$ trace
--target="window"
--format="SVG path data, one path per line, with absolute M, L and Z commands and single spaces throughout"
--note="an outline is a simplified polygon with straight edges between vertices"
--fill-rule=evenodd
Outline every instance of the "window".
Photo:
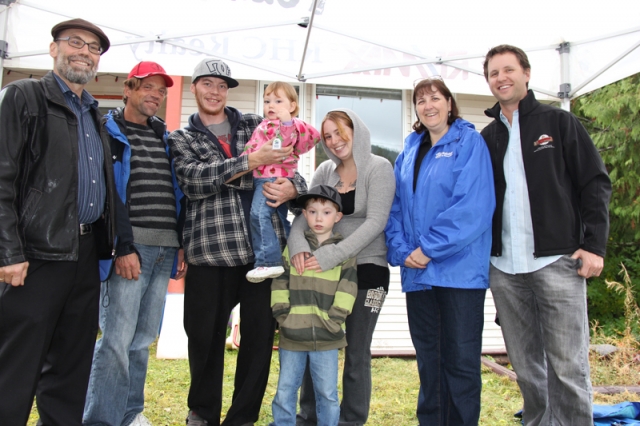
M 392 165 L 403 147 L 402 126 L 402 90 L 349 87 L 318 85 L 316 89 L 316 118 L 315 122 L 319 131 L 323 119 L 327 112 L 337 108 L 347 108 L 355 111 L 370 130 L 371 135 L 372 153 L 388 158 Z M 328 158 L 323 149 L 316 149 L 316 166 Z
M 298 116 L 301 120 L 306 121 L 304 115 L 305 110 L 304 95 L 301 84 L 297 83 L 288 83 L 294 87 L 298 96 L 298 103 L 299 111 Z M 258 93 L 258 98 L 256 102 L 258 107 L 258 114 L 264 117 L 264 93 L 266 88 L 270 82 L 260 81 Z

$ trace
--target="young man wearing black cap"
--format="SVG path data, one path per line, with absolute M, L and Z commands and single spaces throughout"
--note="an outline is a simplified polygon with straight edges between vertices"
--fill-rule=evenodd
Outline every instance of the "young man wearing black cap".
M 144 426 L 151 425 L 142 413 L 144 406 L 144 389 L 150 345 L 157 337 L 170 275 L 180 279 L 187 272 L 179 246 L 178 223 L 182 194 L 175 179 L 166 142 L 168 134 L 164 121 L 155 116 L 174 81 L 160 65 L 154 62 L 141 62 L 132 69 L 124 83 L 124 107 L 109 112 L 102 120 L 109 137 L 118 195 L 117 233 L 118 239 L 115 262 L 101 261 L 102 284 L 100 310 L 100 327 L 103 335 L 96 344 L 83 420 L 84 425 L 115 425 Z
M 99 27 L 81 19 L 73 19 L 53 26 L 50 52 L 55 68 L 39 81 L 28 79 L 8 84 L 0 94 L 0 396 L 0 419 L 3 426 L 23 426 L 27 421 L 35 394 L 41 424 L 80 426 L 97 329 L 99 288 L 98 258 L 112 255 L 114 230 L 113 199 L 115 192 L 107 138 L 100 137 L 97 101 L 83 89 L 96 73 L 101 54 L 109 50 L 109 39 Z
M 249 221 L 253 189 L 252 170 L 261 165 L 271 164 L 292 153 L 292 147 L 274 149 L 270 141 L 255 153 L 239 156 L 262 118 L 254 114 L 243 114 L 236 109 L 226 106 L 228 89 L 239 85 L 224 62 L 209 58 L 196 65 L 192 79 L 191 90 L 197 102 L 198 112 L 192 115 L 186 128 L 172 133 L 169 138 L 176 174 L 181 187 L 188 199 L 183 237 L 185 257 L 190 269 L 185 281 L 185 328 L 189 341 L 189 357 L 191 381 L 188 399 L 189 412 L 187 422 L 189 426 L 220 425 L 226 330 L 230 311 L 240 302 L 242 340 L 239 351 L 232 403 L 222 424 L 226 426 L 252 425 L 257 421 L 268 379 L 275 322 L 272 317 L 269 300 L 271 280 L 256 284 L 249 283 L 244 276 L 254 266 Z M 274 207 L 307 191 L 304 179 L 297 175 L 292 182 L 284 178 L 267 187 L 265 196 L 273 202 Z M 284 247 L 284 231 L 277 214 L 274 218 L 274 227 Z

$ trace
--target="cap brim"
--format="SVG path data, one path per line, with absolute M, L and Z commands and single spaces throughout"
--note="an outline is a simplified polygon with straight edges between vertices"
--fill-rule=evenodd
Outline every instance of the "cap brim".
M 341 203 L 339 203 L 332 199 L 323 195 L 315 193 L 311 193 L 311 194 L 308 193 L 300 196 L 296 198 L 296 206 L 302 209 L 305 209 L 305 205 L 308 200 L 310 199 L 314 199 L 321 198 L 329 201 L 335 204 L 339 207 L 338 211 L 341 212 L 342 208 Z
M 228 85 L 229 88 L 234 88 L 238 86 L 239 82 L 236 80 L 232 78 L 225 76 L 217 74 L 205 74 L 197 77 L 193 82 L 194 83 L 201 78 L 208 77 L 213 77 L 222 79 L 226 81 Z
M 142 79 L 153 76 L 157 75 L 162 76 L 165 81 L 166 86 L 168 87 L 172 87 L 174 83 L 172 79 L 169 75 L 163 73 L 157 72 L 152 72 L 142 75 L 134 75 L 131 77 Z

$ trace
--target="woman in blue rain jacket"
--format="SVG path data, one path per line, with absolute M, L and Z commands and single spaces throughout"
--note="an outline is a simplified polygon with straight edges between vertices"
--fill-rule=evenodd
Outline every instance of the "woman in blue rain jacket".
M 396 192 L 385 233 L 388 249 L 387 260 L 392 265 L 401 267 L 402 288 L 405 293 L 410 333 L 415 347 L 421 384 L 416 415 L 421 425 L 478 425 L 481 384 L 480 369 L 485 292 L 489 285 L 488 276 L 491 239 L 491 225 L 495 204 L 493 177 L 489 153 L 484 141 L 472 124 L 460 118 L 455 100 L 442 80 L 428 79 L 420 82 L 414 89 L 413 101 L 418 120 L 413 127 L 415 131 L 406 138 L 404 149 L 395 162 Z

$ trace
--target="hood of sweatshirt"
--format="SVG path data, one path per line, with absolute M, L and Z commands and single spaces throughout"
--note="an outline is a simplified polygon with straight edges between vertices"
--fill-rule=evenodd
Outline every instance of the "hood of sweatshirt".
M 358 172 L 361 173 L 365 170 L 370 158 L 371 152 L 371 148 L 370 131 L 357 114 L 353 111 L 349 109 L 339 108 L 331 111 L 340 111 L 346 113 L 351 119 L 354 125 L 352 147 L 352 153 Z M 336 167 L 341 164 L 342 161 L 334 155 L 326 145 L 324 138 L 322 138 L 321 141 L 322 146 L 329 159 L 333 161 L 336 165 Z

